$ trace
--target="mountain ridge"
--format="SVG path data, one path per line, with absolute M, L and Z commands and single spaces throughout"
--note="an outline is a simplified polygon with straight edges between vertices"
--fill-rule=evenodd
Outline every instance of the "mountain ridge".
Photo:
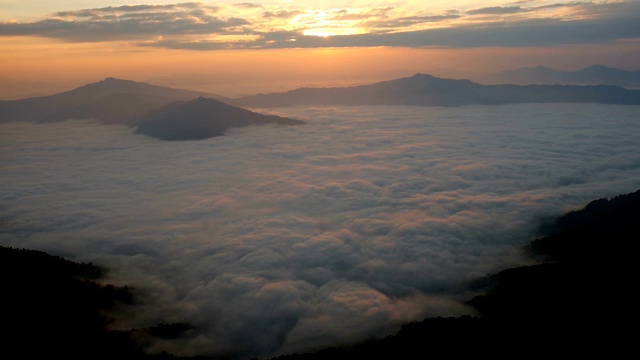
M 27 121 L 37 123 L 57 122 L 72 119 L 78 120 L 95 119 L 103 123 L 125 125 L 138 128 L 134 132 L 166 140 L 199 140 L 222 135 L 230 128 L 264 124 L 295 125 L 303 124 L 303 121 L 256 113 L 230 105 L 212 97 L 214 95 L 197 91 L 171 88 L 153 85 L 145 83 L 108 77 L 103 80 L 87 84 L 71 90 L 53 95 L 8 101 L 0 101 L 0 123 L 15 121 Z M 179 103 L 181 113 L 169 111 Z M 162 111 L 169 112 L 163 116 Z
M 90 112 L 85 112 L 82 108 L 93 102 L 99 103 L 104 102 L 106 97 L 116 94 L 135 94 L 146 101 L 158 104 L 167 103 L 177 100 L 185 100 L 201 96 L 213 97 L 216 95 L 195 91 L 164 87 L 133 81 L 108 77 L 100 81 L 91 83 L 66 91 L 52 95 L 32 97 L 24 99 L 0 101 L 0 122 L 17 121 L 50 122 L 68 120 L 70 115 L 74 115 L 75 119 L 92 118 Z M 130 111 L 136 115 L 146 110 L 141 108 L 140 112 Z M 111 118 L 121 115 L 116 112 L 110 115 Z M 128 121 L 122 120 L 118 123 L 127 123 Z M 100 119 L 108 122 L 111 119 Z
M 291 125 L 302 125 L 303 121 L 272 115 L 259 114 L 245 109 L 233 106 L 211 98 L 199 97 L 192 100 L 182 102 L 176 101 L 154 111 L 141 118 L 135 133 L 149 135 L 164 140 L 197 140 L 222 135 L 230 128 L 264 124 Z
M 465 79 L 456 79 L 440 78 L 426 74 L 417 73 L 412 76 L 364 85 L 345 87 L 311 88 L 298 88 L 286 92 L 259 94 L 232 99 L 229 103 L 244 107 L 279 107 L 325 105 L 402 105 L 425 106 L 457 106 L 478 104 L 483 105 L 492 105 L 522 103 L 546 103 L 569 102 L 640 105 L 640 90 L 629 90 L 618 86 L 600 85 L 484 85 Z
M 15 121 L 28 121 L 39 123 L 69 120 L 96 119 L 104 123 L 126 125 L 139 128 L 135 132 L 169 140 L 199 139 L 222 135 L 228 128 L 270 123 L 290 125 L 297 125 L 305 122 L 275 116 L 252 113 L 244 108 L 265 108 L 299 106 L 358 105 L 446 106 L 481 105 L 494 105 L 524 103 L 591 103 L 633 105 L 640 105 L 640 90 L 632 90 L 610 85 L 484 85 L 465 79 L 440 78 L 427 74 L 417 73 L 411 76 L 351 87 L 300 88 L 278 93 L 259 94 L 237 98 L 214 99 L 211 94 L 188 90 L 170 88 L 110 77 L 59 94 L 16 100 L 0 101 L 0 123 Z M 185 100 L 179 112 L 173 108 Z
M 636 89 L 640 88 L 640 71 L 628 71 L 599 64 L 595 64 L 575 71 L 565 71 L 543 66 L 531 67 L 524 67 L 512 70 L 502 71 L 479 78 L 479 82 L 487 84 L 514 84 L 518 85 L 537 84 L 587 85 L 613 85 L 631 89 Z

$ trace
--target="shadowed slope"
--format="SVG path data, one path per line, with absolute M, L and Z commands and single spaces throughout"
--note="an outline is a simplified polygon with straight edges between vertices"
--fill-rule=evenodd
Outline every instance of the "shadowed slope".
M 309 360 L 370 358 L 383 359 L 485 357 L 504 359 L 558 356 L 620 358 L 634 350 L 635 339 L 629 330 L 635 323 L 635 244 L 638 232 L 636 223 L 640 212 L 640 189 L 634 193 L 621 195 L 612 199 L 595 200 L 582 209 L 560 216 L 544 227 L 548 235 L 530 242 L 525 248 L 533 255 L 553 262 L 507 269 L 477 281 L 487 285 L 486 292 L 471 299 L 468 303 L 480 310 L 480 315 L 443 318 L 430 318 L 404 325 L 397 334 L 382 339 L 348 347 L 328 348 L 315 353 L 283 355 L 275 358 L 281 360 Z
M 129 123 L 133 117 L 140 116 L 152 108 L 178 100 L 189 100 L 200 96 L 217 97 L 215 95 L 194 91 L 170 88 L 152 85 L 145 83 L 111 78 L 107 78 L 101 81 L 85 85 L 69 91 L 53 95 L 10 101 L 0 101 L 0 122 L 19 121 L 42 122 L 62 121 L 70 119 L 97 119 L 106 123 Z
M 27 121 L 39 123 L 73 120 L 94 119 L 106 124 L 117 124 L 137 127 L 136 133 L 143 134 L 165 140 L 197 140 L 222 135 L 230 128 L 264 124 L 299 125 L 305 122 L 272 115 L 264 115 L 226 104 L 212 98 L 212 95 L 200 92 L 162 87 L 144 83 L 108 78 L 99 82 L 86 85 L 70 91 L 50 96 L 11 101 L 0 101 L 0 123 L 12 121 Z
M 291 119 L 273 115 L 264 115 L 226 104 L 216 100 L 201 97 L 191 101 L 174 103 L 154 111 L 151 115 L 141 118 L 136 133 L 143 134 L 165 140 L 196 140 L 223 135 L 228 129 L 255 125 L 275 124 L 280 125 L 302 125 L 303 121 Z
M 90 264 L 74 262 L 36 250 L 0 247 L 0 281 L 3 291 L 0 301 L 0 334 L 3 346 L 0 351 L 0 357 L 8 359 L 50 359 L 59 358 L 71 360 L 95 359 L 100 360 L 126 359 L 130 360 L 155 359 L 172 359 L 177 358 L 168 354 L 148 355 L 143 350 L 157 339 L 173 339 L 181 337 L 192 330 L 191 325 L 182 323 L 160 324 L 151 327 L 117 331 L 108 328 L 114 319 L 105 313 L 134 305 L 136 301 L 133 289 L 126 287 L 115 287 L 111 285 L 101 285 L 95 282 L 104 275 L 106 270 Z

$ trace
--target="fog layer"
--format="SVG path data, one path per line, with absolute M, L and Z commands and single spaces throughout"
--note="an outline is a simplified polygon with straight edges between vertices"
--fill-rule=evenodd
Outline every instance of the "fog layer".
M 0 124 L 0 245 L 39 249 L 80 261 L 97 263 L 112 269 L 106 282 L 138 288 L 144 302 L 114 325 L 124 328 L 185 321 L 195 325 L 195 331 L 182 339 L 155 343 L 148 351 L 192 355 L 236 354 L 240 358 L 306 351 L 392 334 L 402 323 L 431 316 L 472 313 L 458 302 L 469 298 L 468 281 L 490 272 L 525 263 L 518 248 L 535 237 L 538 220 L 583 206 L 587 201 L 640 189 L 640 106 L 541 104 L 534 105 L 439 107 L 345 107 L 268 109 L 270 113 L 307 121 L 304 126 L 233 129 L 225 136 L 198 141 L 166 142 L 134 134 L 128 128 L 81 121 L 37 125 L 22 123 Z

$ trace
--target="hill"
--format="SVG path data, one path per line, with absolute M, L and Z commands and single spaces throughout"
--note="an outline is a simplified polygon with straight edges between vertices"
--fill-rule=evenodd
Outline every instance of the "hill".
M 259 114 L 235 107 L 214 99 L 215 95 L 194 91 L 164 87 L 121 79 L 108 78 L 59 94 L 11 101 L 0 101 L 0 123 L 15 121 L 25 121 L 39 123 L 55 122 L 73 119 L 77 120 L 96 119 L 106 124 L 117 124 L 137 127 L 136 132 L 168 140 L 197 140 L 222 135 L 228 128 L 271 123 L 286 125 L 302 124 L 302 121 L 273 116 Z
M 223 135 L 230 128 L 269 124 L 284 125 L 302 125 L 303 121 L 291 119 L 274 115 L 264 115 L 226 104 L 217 100 L 200 97 L 190 101 L 173 103 L 156 110 L 147 116 L 139 119 L 138 126 L 136 133 L 144 134 L 165 140 L 194 140 Z
M 203 96 L 213 97 L 214 95 L 194 91 L 162 87 L 139 82 L 112 78 L 107 78 L 101 81 L 85 85 L 59 94 L 9 101 L 0 101 L 0 123 L 12 121 L 46 122 L 61 121 L 72 119 L 84 119 L 97 118 L 107 123 L 116 123 L 129 124 L 136 117 L 155 107 L 179 100 L 187 100 Z
M 486 290 L 467 302 L 480 311 L 481 316 L 474 316 L 427 318 L 421 321 L 407 324 L 395 335 L 379 340 L 344 348 L 328 348 L 312 354 L 295 354 L 279 356 L 277 360 L 313 360 L 367 358 L 470 357 L 490 356 L 496 358 L 563 356 L 589 356 L 620 357 L 633 349 L 634 337 L 627 329 L 635 320 L 633 299 L 635 276 L 635 244 L 637 237 L 636 219 L 640 216 L 640 190 L 608 199 L 593 200 L 583 208 L 544 222 L 542 226 L 546 236 L 533 240 L 524 247 L 527 253 L 540 260 L 540 264 L 507 269 L 478 280 L 478 284 L 485 284 Z
M 403 78 L 366 85 L 347 87 L 319 88 L 302 88 L 280 93 L 259 94 L 230 100 L 232 104 L 245 107 L 276 107 L 326 105 L 403 105 L 426 106 L 456 106 L 477 104 L 490 105 L 522 103 L 550 103 L 569 102 L 640 105 L 640 90 L 630 90 L 615 86 L 598 85 L 588 86 L 550 85 L 483 85 L 467 80 L 439 78 L 424 74 L 416 74 L 407 78 Z

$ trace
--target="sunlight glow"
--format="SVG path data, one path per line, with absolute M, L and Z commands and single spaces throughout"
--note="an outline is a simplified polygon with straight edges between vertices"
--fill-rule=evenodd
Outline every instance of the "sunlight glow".
M 308 36 L 328 37 L 332 36 L 345 35 L 352 35 L 365 33 L 364 29 L 352 28 L 314 28 L 308 29 L 303 31 L 303 35 Z
M 361 25 L 362 9 L 331 9 L 326 11 L 308 11 L 295 17 L 291 22 L 294 27 L 302 28 L 302 34 L 306 36 L 313 36 L 326 37 L 340 35 L 349 35 L 362 34 L 368 31 Z

